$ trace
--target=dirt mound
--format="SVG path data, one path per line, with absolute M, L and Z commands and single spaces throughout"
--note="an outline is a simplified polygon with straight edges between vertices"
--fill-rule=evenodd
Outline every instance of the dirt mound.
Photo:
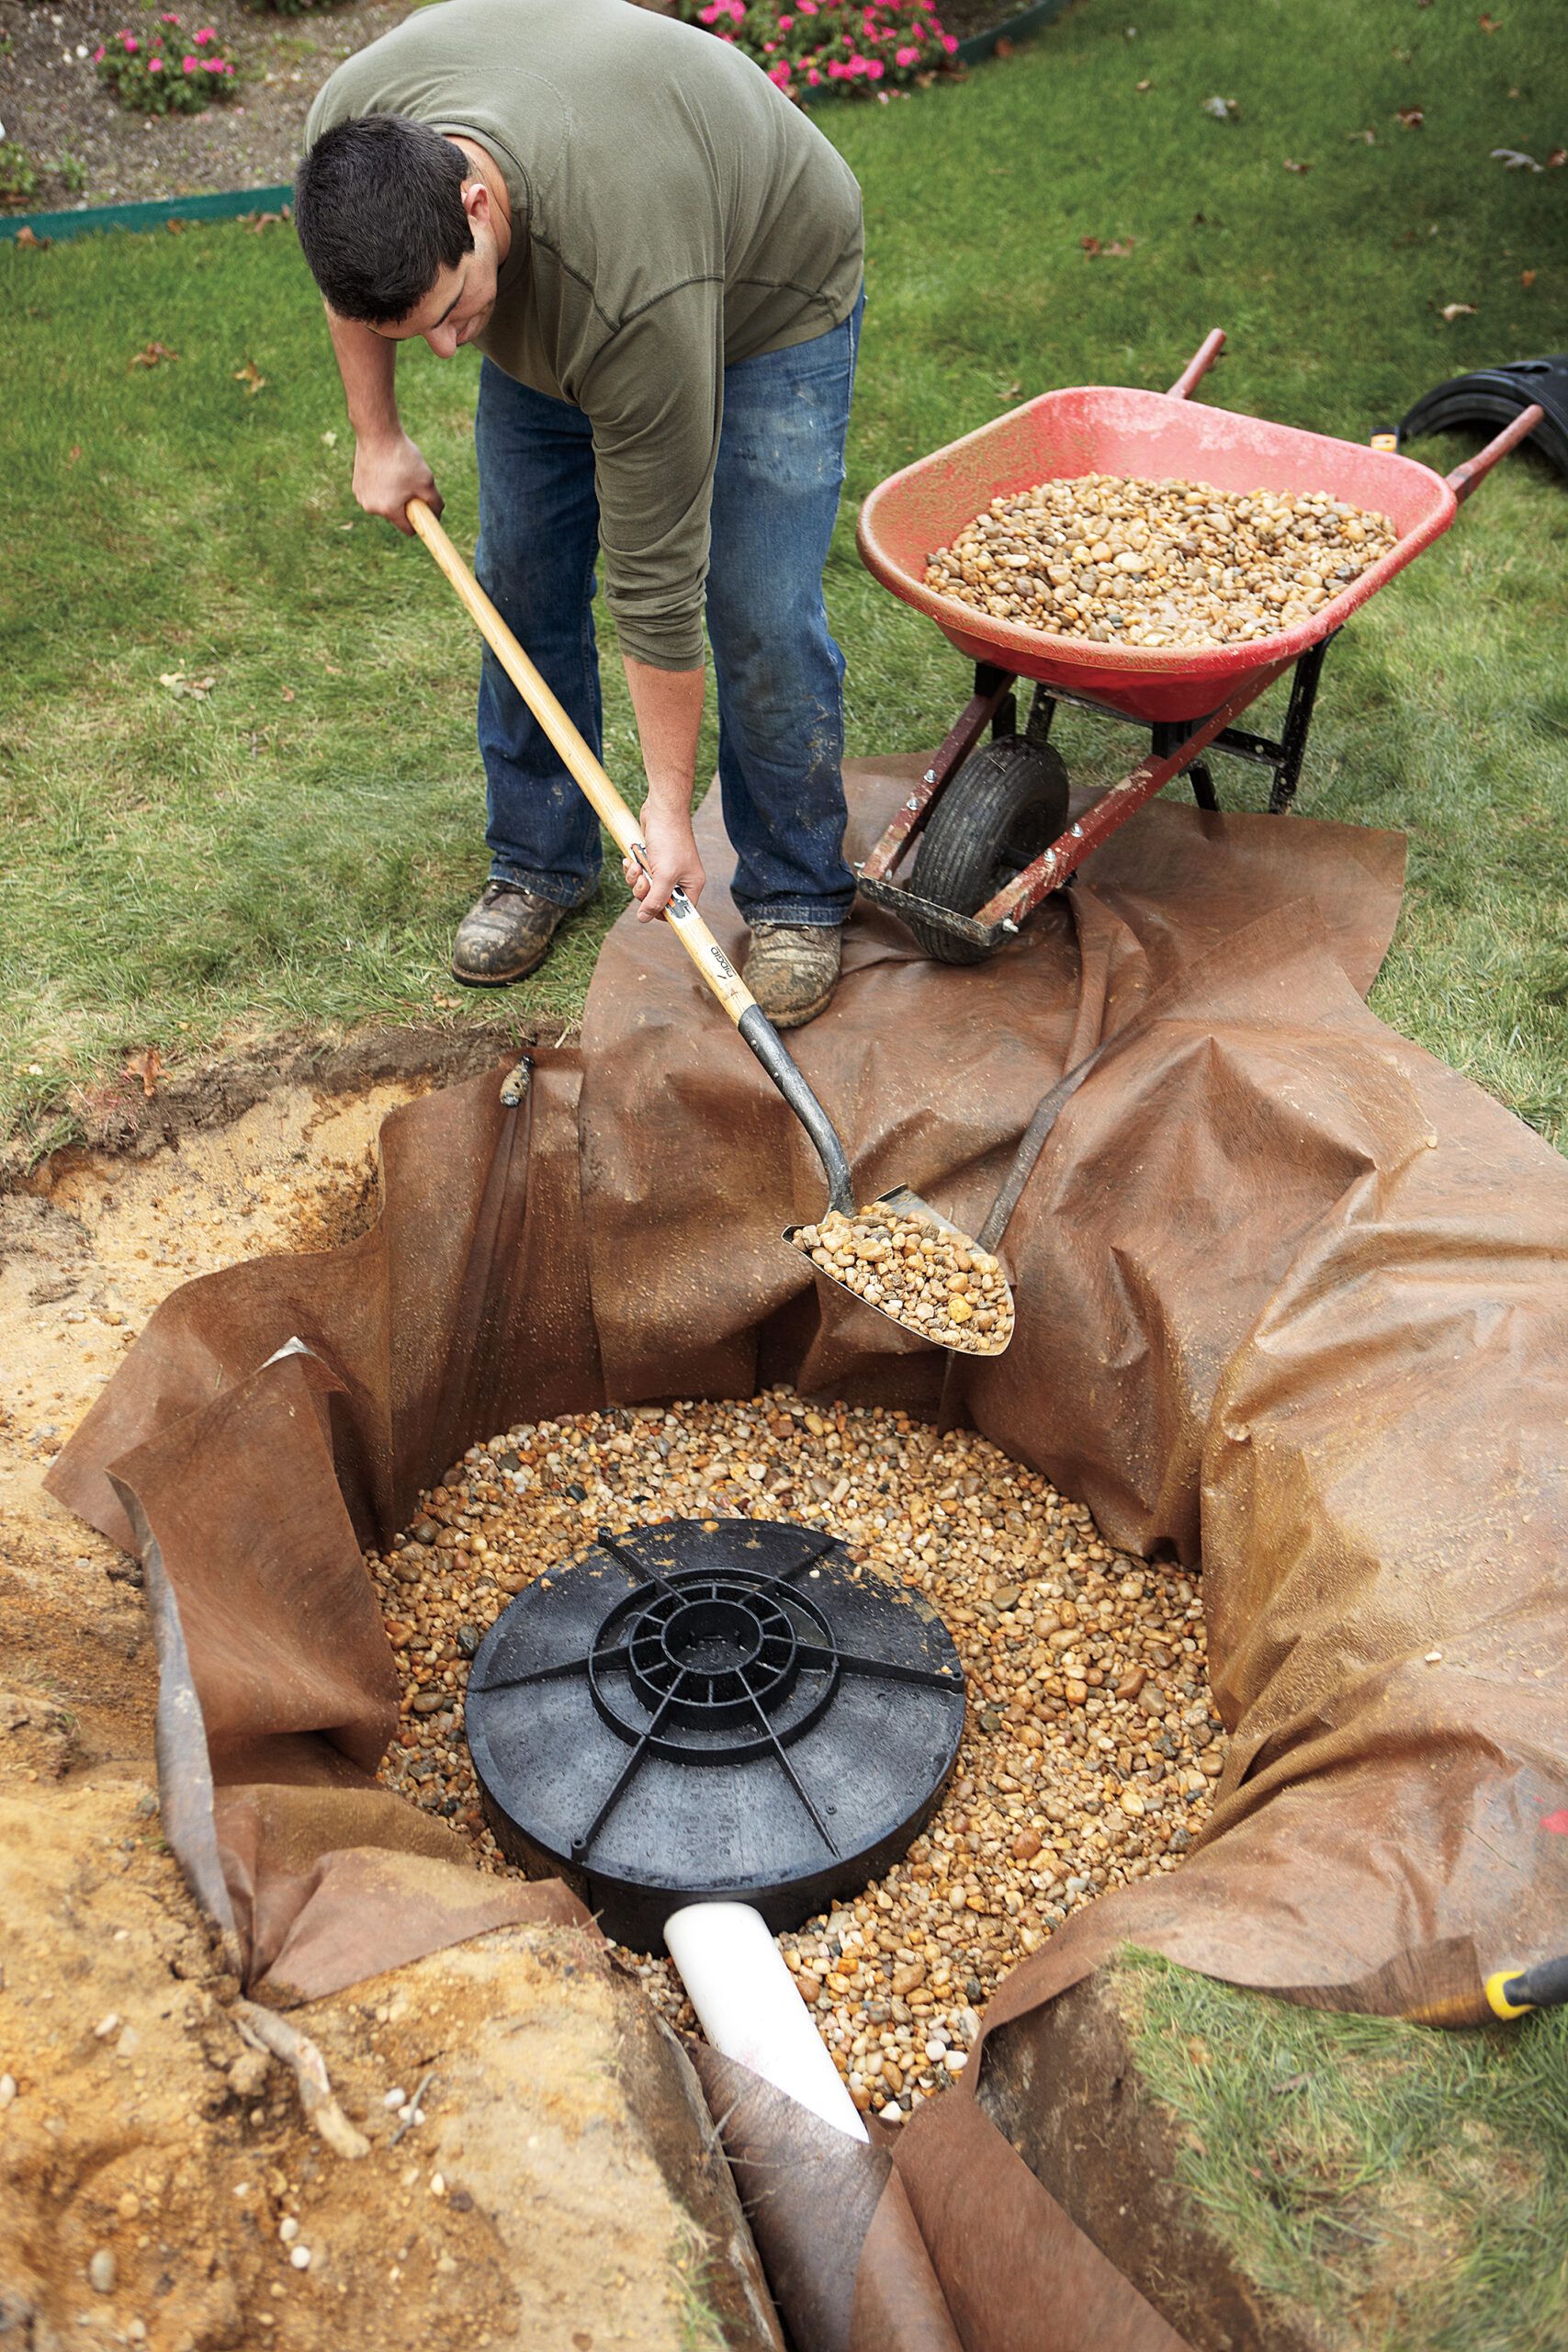
M 355 2162 L 333 2154 L 304 2122 L 291 2071 L 242 2039 L 233 1978 L 223 1973 L 160 1831 L 152 1756 L 156 1666 L 133 1565 L 42 1494 L 41 1475 L 152 1308 L 183 1279 L 266 1250 L 333 1248 L 366 1227 L 378 1205 L 375 1140 L 383 1117 L 430 1081 L 417 1068 L 343 1098 L 296 1081 L 203 1125 L 197 1103 L 124 1154 L 73 1148 L 0 1199 L 0 1592 L 8 1640 L 0 1682 L 0 1910 L 6 1930 L 0 1989 L 0 2338 L 44 2352 L 91 2340 L 149 2345 L 155 2352 L 528 2345 L 531 2352 L 773 2343 L 726 2171 L 664 2030 L 597 1941 L 574 1929 L 509 1929 L 356 1986 L 299 2015 L 369 2154 Z M 205 1093 L 209 1116 L 230 1099 L 218 1080 Z

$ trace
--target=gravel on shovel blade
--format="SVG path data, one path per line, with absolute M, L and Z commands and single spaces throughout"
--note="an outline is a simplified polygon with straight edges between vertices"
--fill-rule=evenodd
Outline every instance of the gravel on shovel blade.
M 914 1335 L 955 1351 L 989 1355 L 1002 1353 L 1012 1335 L 1015 1310 L 998 1261 L 961 1234 L 935 1225 L 929 1218 L 903 1214 L 874 1204 L 849 1217 L 830 1209 L 818 1224 L 795 1227 L 791 1239 L 818 1268 Z
M 1110 1887 L 1174 1868 L 1203 1826 L 1223 1761 L 1224 1736 L 1208 1690 L 1201 1607 L 1193 1576 L 1119 1554 L 1102 1541 L 1089 1512 L 969 1430 L 945 1436 L 899 1412 L 808 1402 L 781 1388 L 747 1402 L 623 1408 L 515 1428 L 469 1450 L 385 1555 L 366 1555 L 403 1679 L 401 1721 L 382 1775 L 387 1784 L 468 1835 L 483 1869 L 509 1870 L 484 1824 L 460 1721 L 469 1659 L 512 1595 L 591 1548 L 600 1525 L 622 1529 L 704 1515 L 798 1521 L 832 1531 L 867 1569 L 921 1591 L 944 1619 L 964 1663 L 970 1704 L 958 1765 L 937 1813 L 900 1861 L 861 1894 L 778 1940 L 858 2108 L 897 2122 L 961 2074 L 985 2004 L 1002 1977 L 1072 1912 Z M 679 2030 L 696 2025 L 670 1962 L 626 1954 L 651 1997 Z

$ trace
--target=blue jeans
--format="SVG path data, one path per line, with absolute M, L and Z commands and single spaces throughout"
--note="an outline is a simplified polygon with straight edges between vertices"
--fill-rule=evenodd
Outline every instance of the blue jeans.
M 840 498 L 861 315 L 860 304 L 840 327 L 806 343 L 726 368 L 722 428 L 713 489 L 706 616 L 718 690 L 718 768 L 726 828 L 737 855 L 734 900 L 746 921 L 838 926 L 848 918 L 855 884 L 843 855 L 842 656 L 828 628 L 821 582 Z M 582 412 L 525 388 L 487 359 L 482 368 L 476 424 L 480 514 L 479 579 L 597 755 L 602 752 L 602 707 L 592 605 L 599 537 L 591 428 Z M 598 821 L 489 650 L 485 651 L 479 703 L 479 739 L 487 781 L 491 872 L 570 908 L 594 896 L 603 855 Z

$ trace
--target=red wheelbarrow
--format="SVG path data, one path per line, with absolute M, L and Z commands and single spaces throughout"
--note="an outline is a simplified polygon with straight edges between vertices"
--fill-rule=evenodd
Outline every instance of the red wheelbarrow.
M 1287 812 L 1296 790 L 1324 651 L 1350 613 L 1450 526 L 1468 492 L 1541 420 L 1540 407 L 1527 408 L 1473 458 L 1446 478 L 1378 443 L 1367 447 L 1188 401 L 1225 340 L 1215 329 L 1167 394 L 1100 386 L 1047 393 L 889 478 L 864 501 L 857 538 L 863 563 L 894 594 L 927 615 L 976 666 L 974 696 L 857 875 L 863 896 L 900 916 L 929 956 L 956 965 L 984 960 L 1014 934 L 1030 913 L 1146 800 L 1185 773 L 1201 808 L 1219 807 L 1205 753 L 1217 749 L 1271 770 L 1270 812 Z M 1042 632 L 993 617 L 923 584 L 928 560 L 998 495 L 1095 472 L 1199 481 L 1230 492 L 1321 492 L 1390 517 L 1398 535 L 1394 547 L 1311 616 L 1264 639 L 1208 648 L 1120 646 Z M 1149 727 L 1150 755 L 1070 823 L 1067 771 L 1047 738 L 1062 702 Z M 1283 729 L 1278 741 L 1238 728 L 1236 718 L 1287 671 L 1294 671 Z M 1033 701 L 1021 734 L 1016 686 L 1032 680 Z M 911 846 L 916 850 L 908 885 L 892 878 Z

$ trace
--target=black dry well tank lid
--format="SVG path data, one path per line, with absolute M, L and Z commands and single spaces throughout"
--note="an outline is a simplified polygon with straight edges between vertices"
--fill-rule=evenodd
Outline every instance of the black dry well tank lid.
M 838 1538 L 795 1523 L 704 1518 L 600 1536 L 583 1559 L 542 1577 L 507 1606 L 476 1654 L 467 1691 L 465 1725 L 488 1820 L 502 1851 L 531 1872 L 559 1875 L 581 1894 L 612 1938 L 641 1951 L 661 1950 L 664 1919 L 686 1903 L 724 1898 L 752 1903 L 776 1934 L 857 1890 L 897 1860 L 931 1815 L 956 1758 L 965 1713 L 962 1668 L 950 1635 L 930 1603 L 857 1566 Z

